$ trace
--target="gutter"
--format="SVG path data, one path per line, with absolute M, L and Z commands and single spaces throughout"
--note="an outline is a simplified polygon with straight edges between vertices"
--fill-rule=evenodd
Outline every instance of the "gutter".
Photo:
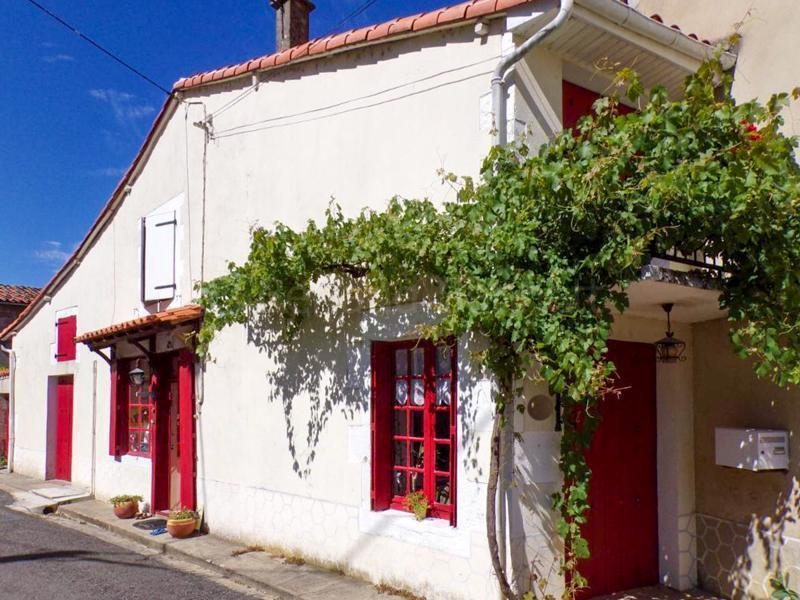
M 8 416 L 9 420 L 8 441 L 8 472 L 12 473 L 14 469 L 15 425 L 15 381 L 16 357 L 13 350 L 1 344 L 0 349 L 9 356 L 9 397 Z
M 676 51 L 684 55 L 692 57 L 702 62 L 714 55 L 715 46 L 697 40 L 678 29 L 667 25 L 649 17 L 619 0 L 579 0 L 581 13 L 590 12 L 603 17 L 610 22 Z M 737 57 L 734 53 L 727 51 L 722 53 L 719 58 L 725 70 L 731 69 L 736 63 Z

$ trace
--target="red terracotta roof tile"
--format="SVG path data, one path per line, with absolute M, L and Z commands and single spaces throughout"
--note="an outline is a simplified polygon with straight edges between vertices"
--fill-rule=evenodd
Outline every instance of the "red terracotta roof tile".
M 379 24 L 315 39 L 294 48 L 208 73 L 202 73 L 178 80 L 174 86 L 174 90 L 182 90 L 236 76 L 255 70 L 277 67 L 308 56 L 317 56 L 343 47 L 382 40 L 410 31 L 417 32 L 449 24 L 478 18 L 497 13 L 522 5 L 539 1 L 540 0 L 469 0 L 458 4 L 411 16 L 401 17 Z M 659 23 L 663 23 L 662 17 L 656 13 L 649 17 Z M 694 33 L 687 36 L 699 41 Z M 672 25 L 674 29 L 680 31 L 679 27 Z M 708 44 L 707 40 L 702 40 L 703 44 Z
M 0 303 L 26 305 L 33 301 L 39 292 L 39 288 L 35 288 L 27 286 L 23 286 L 0 284 Z
M 0 379 L 4 379 L 9 377 L 9 370 L 6 368 L 0 368 Z
M 201 319 L 204 313 L 204 309 L 198 305 L 192 304 L 148 315 L 135 319 L 116 324 L 80 335 L 75 338 L 75 342 L 96 345 L 132 334 L 174 326 Z

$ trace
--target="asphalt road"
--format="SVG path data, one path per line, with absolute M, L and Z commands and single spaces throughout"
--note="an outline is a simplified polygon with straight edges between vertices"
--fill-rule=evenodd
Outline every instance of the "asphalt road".
M 83 533 L 78 526 L 65 527 L 54 521 L 60 517 L 42 518 L 13 511 L 6 507 L 12 500 L 7 494 L 0 492 L 0 600 L 129 600 L 154 599 L 229 600 L 250 599 L 262 596 L 196 568 L 181 565 L 161 556 L 143 554 Z

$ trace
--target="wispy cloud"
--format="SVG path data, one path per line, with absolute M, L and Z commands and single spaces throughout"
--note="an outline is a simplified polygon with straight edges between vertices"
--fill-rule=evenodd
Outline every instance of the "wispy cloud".
M 42 61 L 49 63 L 67 62 L 71 62 L 75 60 L 74 56 L 64 53 L 59 53 L 55 54 L 47 55 L 42 57 Z
M 137 102 L 136 96 L 132 94 L 108 88 L 109 89 L 93 89 L 89 90 L 89 95 L 94 98 L 108 104 L 111 108 L 117 121 L 121 124 L 127 125 L 134 121 L 153 114 L 156 110 L 154 106 Z
M 56 267 L 64 263 L 71 254 L 71 252 L 67 251 L 61 242 L 51 240 L 42 242 L 40 249 L 36 250 L 34 253 L 35 258 L 40 261 Z
M 125 173 L 126 169 L 123 167 L 106 167 L 104 168 L 93 169 L 89 171 L 89 175 L 100 177 L 121 177 Z

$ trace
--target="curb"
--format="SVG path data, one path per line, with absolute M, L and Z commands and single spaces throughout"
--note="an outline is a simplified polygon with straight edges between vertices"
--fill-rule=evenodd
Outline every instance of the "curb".
M 82 523 L 89 523 L 102 529 L 143 545 L 163 555 L 179 559 L 208 568 L 234 582 L 254 588 L 273 595 L 284 600 L 305 600 L 302 598 L 284 589 L 264 582 L 220 565 L 212 561 L 200 558 L 191 553 L 179 548 L 177 544 L 141 536 L 125 528 L 112 526 L 104 521 L 73 512 L 65 506 L 58 508 L 58 514 L 70 520 Z

